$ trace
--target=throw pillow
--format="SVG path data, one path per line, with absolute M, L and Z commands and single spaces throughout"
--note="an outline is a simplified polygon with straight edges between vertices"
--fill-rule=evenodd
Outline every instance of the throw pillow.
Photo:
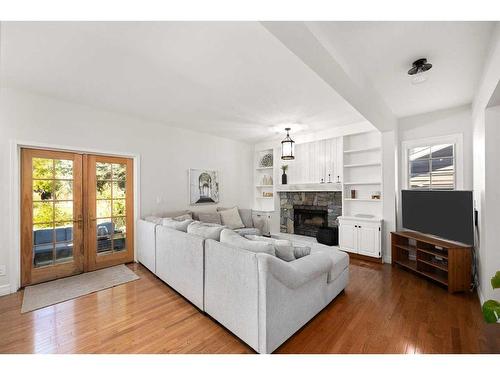
M 192 220 L 192 214 L 190 213 L 186 214 L 184 214 L 173 218 L 174 220 L 181 221 L 188 220 Z
M 181 231 L 186 232 L 188 227 L 193 221 L 194 220 L 189 219 L 181 221 L 175 220 L 171 218 L 164 218 L 162 221 L 162 225 L 173 229 Z
M 187 228 L 187 233 L 195 235 L 202 237 L 206 239 L 212 239 L 218 241 L 220 240 L 221 231 L 226 227 L 220 225 L 214 224 L 206 224 L 195 221 L 191 222 Z
M 262 241 L 255 241 L 249 240 L 241 236 L 232 230 L 228 229 L 224 229 L 221 233 L 220 238 L 220 242 L 256 253 L 266 253 L 270 255 L 275 255 L 274 247 L 272 244 Z
M 287 240 L 277 239 L 263 236 L 255 235 L 245 235 L 244 237 L 250 240 L 252 240 L 263 241 L 271 244 L 274 246 L 292 246 L 292 245 L 291 241 Z
M 156 224 L 161 224 L 162 222 L 162 218 L 155 216 L 148 216 L 143 220 Z
M 252 209 L 244 209 L 238 208 L 238 212 L 245 228 L 253 228 L 254 226 L 252 214 Z M 218 207 L 217 210 L 218 212 L 225 211 L 230 209 L 232 208 Z
M 281 259 L 288 262 L 293 261 L 302 257 L 309 255 L 312 249 L 309 247 L 287 246 L 277 245 L 275 247 L 276 256 Z
M 228 210 L 220 211 L 220 213 L 222 224 L 226 226 L 231 229 L 236 229 L 243 228 L 245 227 L 242 221 L 238 211 L 237 207 L 233 207 L 233 208 Z
M 221 225 L 222 224 L 220 215 L 218 212 L 214 212 L 212 213 L 200 213 L 198 214 L 199 220 L 200 221 L 204 223 L 212 223 Z

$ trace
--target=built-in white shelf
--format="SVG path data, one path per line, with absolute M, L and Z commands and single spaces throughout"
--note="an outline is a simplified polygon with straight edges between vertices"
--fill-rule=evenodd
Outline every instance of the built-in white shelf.
M 273 188 L 274 185 L 264 185 L 260 184 L 262 185 L 256 185 L 257 188 Z
M 356 149 L 344 150 L 344 154 L 357 153 L 361 152 L 365 152 L 376 151 L 381 150 L 381 148 L 377 146 L 377 147 L 362 148 Z
M 309 183 L 305 184 L 289 184 L 283 185 L 281 184 L 277 186 L 277 192 L 292 192 L 296 191 L 301 192 L 327 191 L 342 191 L 342 185 L 337 183 Z
M 381 182 L 379 181 L 360 181 L 356 182 L 355 181 L 351 182 L 344 182 L 344 185 L 381 185 Z
M 258 196 L 257 199 L 273 199 L 274 197 L 275 196 L 270 197 Z
M 258 167 L 255 169 L 260 170 L 271 170 L 275 167 Z
M 371 163 L 366 163 L 352 164 L 344 165 L 344 168 L 349 168 L 364 167 L 375 166 L 379 166 L 382 164 L 379 162 L 369 162 Z
M 368 202 L 381 202 L 382 200 L 383 199 L 379 199 L 363 198 L 344 198 L 345 201 L 351 201 Z

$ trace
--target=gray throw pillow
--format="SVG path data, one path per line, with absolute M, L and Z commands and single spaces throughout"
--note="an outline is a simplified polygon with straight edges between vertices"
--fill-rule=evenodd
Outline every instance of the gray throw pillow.
M 210 223 L 222 225 L 220 214 L 217 212 L 212 212 L 210 213 L 200 213 L 198 214 L 199 220 L 200 221 L 204 223 Z
M 257 241 L 249 240 L 241 236 L 234 231 L 229 229 L 224 229 L 221 233 L 220 238 L 220 242 L 239 248 L 247 250 L 256 253 L 266 253 L 270 255 L 275 255 L 275 251 L 274 246 L 266 242 L 262 241 Z
M 185 214 L 175 217 L 172 218 L 177 221 L 192 220 L 192 214 L 190 213 L 186 214 Z
M 305 256 L 309 255 L 311 251 L 310 247 L 287 246 L 280 245 L 276 245 L 275 248 L 276 256 L 281 259 L 285 261 L 290 262 Z
M 170 218 L 164 218 L 162 221 L 162 225 L 170 228 L 184 232 L 187 232 L 187 229 L 189 225 L 194 221 L 190 219 L 180 221 Z
M 144 218 L 144 220 L 155 224 L 160 224 L 162 223 L 162 219 L 161 217 L 153 216 L 148 216 Z
M 237 207 L 233 207 L 233 208 L 228 210 L 220 211 L 220 215 L 223 226 L 224 225 L 231 229 L 236 229 L 243 228 L 245 227 L 242 221 L 238 211 Z
M 220 240 L 221 231 L 226 228 L 220 225 L 207 223 L 202 223 L 195 221 L 189 225 L 187 229 L 187 233 L 195 235 L 202 237 L 206 239 L 212 239 L 218 241 Z

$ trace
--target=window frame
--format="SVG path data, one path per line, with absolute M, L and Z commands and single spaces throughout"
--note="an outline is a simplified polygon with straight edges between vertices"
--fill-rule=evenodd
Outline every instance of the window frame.
M 410 189 L 409 151 L 414 148 L 419 147 L 430 147 L 442 144 L 450 144 L 454 145 L 454 157 L 455 179 L 455 186 L 453 190 L 463 190 L 463 179 L 464 175 L 463 168 L 463 134 L 454 134 L 452 135 L 442 136 L 403 141 L 402 144 L 402 180 L 404 189 Z M 425 190 L 435 190 L 431 188 L 429 189 L 422 189 Z

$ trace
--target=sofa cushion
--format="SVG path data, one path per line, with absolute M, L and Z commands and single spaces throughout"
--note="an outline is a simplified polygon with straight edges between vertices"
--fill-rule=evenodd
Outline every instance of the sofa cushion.
M 214 212 L 208 213 L 200 212 L 198 215 L 200 221 L 204 223 L 212 223 L 221 225 L 222 224 L 220 215 L 218 212 Z
M 195 235 L 202 237 L 206 239 L 212 239 L 218 241 L 220 240 L 221 231 L 226 227 L 217 224 L 209 223 L 202 223 L 197 221 L 193 221 L 187 228 L 187 233 Z
M 250 209 L 238 208 L 238 211 L 241 219 L 243 223 L 246 228 L 253 228 L 254 226 L 252 214 L 252 210 Z M 231 209 L 231 208 L 220 207 L 216 210 L 220 212 L 225 211 Z
M 242 221 L 238 211 L 237 207 L 233 207 L 233 208 L 226 210 L 220 211 L 220 213 L 222 224 L 226 226 L 231 229 L 236 229 L 243 228 L 245 227 Z
M 187 232 L 187 231 L 188 226 L 194 221 L 192 219 L 188 219 L 181 221 L 176 220 L 171 218 L 164 218 L 162 221 L 162 225 L 170 228 L 178 230 L 183 232 Z
M 163 218 L 156 216 L 148 216 L 144 218 L 145 221 L 160 225 L 162 224 L 162 222 Z
M 240 235 L 243 236 L 250 235 L 259 236 L 262 234 L 259 228 L 241 228 L 239 229 L 235 229 L 234 231 Z
M 260 241 L 255 241 L 244 238 L 234 231 L 229 229 L 224 229 L 221 233 L 220 238 L 220 242 L 230 245 L 256 253 L 266 253 L 274 256 L 275 254 L 274 246 L 268 242 Z
M 193 220 L 197 221 L 201 221 L 199 215 L 205 213 L 217 213 L 217 208 L 214 206 L 207 206 L 209 207 L 200 208 L 196 210 L 193 210 L 192 213 Z
M 263 241 L 271 244 L 274 246 L 290 246 L 292 245 L 291 241 L 284 239 L 279 239 L 273 238 L 257 235 L 245 235 L 244 237 L 250 240 L 259 241 Z
M 192 213 L 189 213 L 178 216 L 172 218 L 177 221 L 192 220 Z
M 276 256 L 281 259 L 288 262 L 301 258 L 310 254 L 312 249 L 309 247 L 298 246 L 286 245 L 275 245 Z

